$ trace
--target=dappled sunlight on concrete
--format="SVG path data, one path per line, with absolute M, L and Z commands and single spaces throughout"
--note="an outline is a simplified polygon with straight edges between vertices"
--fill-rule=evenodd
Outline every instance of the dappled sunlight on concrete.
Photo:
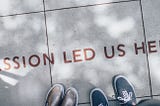
M 15 75 L 23 77 L 24 76 L 26 76 L 30 69 L 31 71 L 33 69 L 33 67 L 29 67 L 23 68 L 25 67 L 20 67 L 18 70 L 12 67 L 8 70 L 1 70 L 7 73 L 15 74 Z M 1 59 L 0 61 L 1 69 L 4 69 L 6 67 L 4 63 L 2 62 L 5 60 Z M 14 64 L 13 61 L 9 61 L 11 66 L 14 66 L 15 62 Z M 23 66 L 23 63 L 20 63 L 20 66 Z
M 134 28 L 134 20 L 131 18 L 127 17 L 127 18 L 118 22 L 114 21 L 110 26 L 109 24 L 109 28 L 108 31 L 110 35 L 116 38 L 121 37 L 123 37 L 123 34 L 130 31 Z
M 13 86 L 15 86 L 18 82 L 18 80 L 14 79 L 4 75 L 0 74 L 0 79 L 5 82 Z
M 122 74 L 128 77 L 135 86 L 137 96 L 147 95 L 149 94 L 148 77 L 147 71 L 146 58 L 145 54 L 136 55 L 134 49 L 134 43 L 140 43 L 144 41 L 141 24 L 141 19 L 137 1 L 132 3 L 129 3 L 109 5 L 105 5 L 93 7 L 83 8 L 77 9 L 67 10 L 56 12 L 47 12 L 47 22 L 49 33 L 49 37 L 50 51 L 54 51 L 55 54 L 55 63 L 52 67 L 52 73 L 53 83 L 60 82 L 68 85 L 73 85 L 73 80 L 76 80 L 76 87 L 85 85 L 90 84 L 85 88 L 88 92 L 93 86 L 102 88 L 108 96 L 112 97 L 114 95 L 112 85 L 112 77 L 118 74 Z M 95 52 L 95 56 L 93 60 L 87 61 L 82 58 L 83 56 L 82 52 L 77 54 L 82 55 L 78 57 L 84 60 L 80 62 L 74 62 L 73 59 L 74 57 L 72 51 L 79 49 L 83 50 L 83 48 L 92 48 Z M 125 56 L 119 56 L 120 52 L 117 48 L 119 44 L 125 45 L 123 49 L 125 52 Z M 80 102 L 89 101 L 89 99 L 84 92 L 80 95 Z M 67 59 L 71 59 L 73 61 L 70 63 L 64 63 L 63 56 L 64 50 L 67 54 Z M 112 58 L 105 57 L 104 51 L 104 47 L 107 47 L 106 51 L 109 55 L 113 55 L 112 46 L 114 46 L 114 54 Z M 82 88 L 78 88 L 79 91 L 82 91 Z M 127 9 L 126 5 L 129 5 L 129 9 Z M 56 65 L 56 61 L 60 61 L 57 63 Z M 144 87 L 146 90 L 144 93 Z M 60 66 L 65 67 L 61 68 Z M 135 11 L 133 15 L 133 11 Z
M 20 106 L 24 105 L 33 106 L 39 106 L 43 105 L 47 91 L 50 87 L 52 78 L 52 84 L 59 83 L 63 83 L 67 88 L 71 86 L 75 87 L 78 91 L 79 95 L 79 103 L 89 103 L 89 93 L 91 89 L 98 87 L 102 89 L 109 98 L 110 100 L 114 99 L 114 92 L 112 86 L 112 77 L 118 74 L 125 75 L 134 85 L 137 97 L 141 97 L 150 95 L 150 89 L 148 73 L 148 67 L 150 67 L 152 84 L 154 94 L 160 91 L 159 86 L 160 81 L 158 67 L 160 63 L 159 53 L 149 54 L 147 60 L 147 56 L 141 49 L 137 49 L 138 53 L 135 52 L 135 44 L 137 44 L 140 48 L 143 41 L 144 42 L 144 37 L 148 40 L 154 40 L 159 39 L 159 20 L 156 15 L 159 14 L 158 9 L 152 9 L 155 10 L 148 18 L 148 10 L 153 7 L 149 2 L 145 2 L 142 0 L 145 5 L 145 10 L 144 14 L 146 28 L 146 36 L 143 36 L 143 30 L 142 19 L 139 5 L 139 1 L 132 1 L 117 3 L 121 0 L 50 0 L 45 0 L 46 10 L 46 16 L 47 26 L 45 26 L 45 20 L 43 10 L 43 0 L 0 0 L 0 15 L 19 14 L 22 15 L 9 16 L 0 18 L 0 49 L 1 47 L 0 54 L 0 103 L 4 103 L 4 106 Z M 51 66 L 51 71 L 49 65 L 49 61 L 44 61 L 43 53 L 46 55 L 53 53 L 54 62 L 50 64 Z M 9 58 L 6 64 L 4 64 L 4 58 Z M 37 11 L 37 13 L 27 14 L 22 14 L 28 12 L 34 12 Z M 159 8 L 157 3 L 151 3 L 155 5 L 155 8 Z M 82 6 L 85 5 L 84 7 L 72 8 L 70 7 Z M 32 56 L 37 56 L 31 60 L 28 59 Z M 9 70 L 5 69 L 10 64 L 11 66 Z M 31 62 L 39 64 L 34 66 Z M 160 46 L 156 46 L 158 50 Z M 61 10 L 57 10 L 61 8 L 64 8 Z M 17 57 L 15 60 L 12 58 Z M 52 11 L 52 9 L 58 9 Z M 85 50 L 91 50 L 86 52 Z M 19 64 L 16 64 L 17 60 Z M 115 3 L 110 3 L 111 2 L 117 2 Z
M 54 78 L 61 79 L 67 79 L 74 78 L 73 73 L 74 75 L 73 71 L 74 71 L 71 66 L 72 65 L 67 64 L 69 65 L 61 64 L 56 64 L 53 68 L 54 70 L 58 70 L 56 71 L 54 71 L 53 74 L 53 78 L 56 77 Z M 75 69 L 75 71 L 76 71 L 76 70 Z M 58 76 L 58 77 L 57 78 L 57 76 Z
M 156 79 L 156 82 L 159 83 L 160 83 L 160 73 L 159 69 L 160 59 L 158 56 L 154 55 L 150 55 L 150 66 L 152 70 L 152 72 L 151 72 L 154 79 Z
M 104 0 L 82 0 L 84 1 L 80 0 L 73 0 L 75 1 L 71 0 L 66 0 L 68 1 L 64 0 L 60 0 L 62 1 L 57 0 L 51 1 L 53 0 L 45 0 L 46 2 L 46 9 L 52 9 L 61 8 L 72 7 L 84 5 L 89 5 L 98 4 L 107 3 L 121 1 L 119 0 L 106 0 L 108 1 Z M 124 0 L 126 1 L 128 0 Z
M 47 54 L 48 51 L 46 43 L 45 28 L 44 22 L 44 18 L 42 13 L 38 13 L 36 14 L 31 14 L 19 16 L 6 17 L 0 18 L 0 24 L 1 22 L 0 29 L 0 40 L 1 38 L 0 47 L 1 48 L 0 55 L 0 70 L 1 68 L 0 75 L 0 101 L 1 105 L 5 106 L 8 105 L 17 106 L 21 106 L 24 104 L 32 105 L 36 105 L 43 104 L 44 102 L 44 98 L 47 91 L 51 84 L 50 81 L 50 76 L 48 64 L 44 65 L 43 57 L 43 53 Z M 40 58 L 40 63 L 37 63 L 38 59 L 34 57 L 29 63 L 29 58 L 31 58 L 31 56 L 35 56 L 35 55 Z M 40 65 L 35 67 L 31 66 L 31 62 L 35 62 Z M 8 58 L 7 62 L 8 64 L 4 63 L 5 58 Z M 36 0 L 32 2 L 34 6 L 34 3 L 34 2 L 38 1 Z M 6 98 L 7 98 L 7 102 L 4 102 Z M 22 7 L 26 8 L 25 7 L 24 4 Z M 28 101 L 32 101 L 33 102 L 28 102 Z M 18 101 L 17 103 L 17 99 L 18 97 Z M 0 13 L 1 15 L 1 10 Z
M 131 17 L 127 17 L 124 19 L 119 21 L 118 19 L 114 19 L 114 17 L 110 16 L 112 17 L 108 16 L 98 16 L 96 19 L 97 26 L 98 24 L 100 27 L 104 27 L 106 30 L 106 32 L 108 32 L 110 36 L 114 38 L 123 37 L 123 35 L 126 35 L 124 34 L 130 31 L 134 28 L 134 24 L 135 24 L 133 19 Z
M 95 85 L 93 84 L 97 85 L 100 81 L 100 77 L 99 79 L 100 76 L 98 75 L 96 70 L 92 69 L 88 69 L 84 70 L 83 76 L 87 79 L 85 80 L 88 80 L 91 84 Z M 83 71 L 83 70 L 82 69 L 82 71 Z
M 0 0 L 1 4 L 0 2 L 0 15 L 8 15 L 12 14 L 21 13 L 28 12 L 39 11 L 43 10 L 43 8 L 42 1 L 38 0 L 33 0 L 35 1 L 31 0 Z

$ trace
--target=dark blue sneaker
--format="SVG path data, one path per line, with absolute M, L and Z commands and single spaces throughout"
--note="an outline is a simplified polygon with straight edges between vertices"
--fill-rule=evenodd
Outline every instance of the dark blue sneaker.
M 101 89 L 97 88 L 93 89 L 90 93 L 90 98 L 91 106 L 108 106 L 108 100 L 104 93 Z
M 113 77 L 113 87 L 115 94 L 116 99 L 124 106 L 135 106 L 136 104 L 136 100 L 135 91 L 133 86 L 126 77 L 121 75 L 116 75 L 118 76 Z

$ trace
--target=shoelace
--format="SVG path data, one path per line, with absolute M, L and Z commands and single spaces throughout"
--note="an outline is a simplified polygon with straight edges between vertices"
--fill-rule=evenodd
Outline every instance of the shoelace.
M 116 98 L 124 104 L 131 100 L 132 100 L 132 92 L 128 92 L 125 90 L 122 91 L 122 96 L 120 97 L 118 97 Z

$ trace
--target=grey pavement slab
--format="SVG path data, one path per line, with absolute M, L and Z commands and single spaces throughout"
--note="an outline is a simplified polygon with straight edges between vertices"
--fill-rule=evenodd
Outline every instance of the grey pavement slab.
M 77 106 L 90 106 L 90 104 L 80 104 Z
M 43 60 L 43 53 L 47 53 L 46 39 L 43 14 L 34 14 L 30 15 L 16 16 L 10 17 L 0 18 L 0 41 L 1 39 L 0 46 L 0 70 L 1 68 L 0 75 L 0 105 L 3 106 L 43 106 L 43 104 L 45 100 L 45 96 L 47 92 L 51 85 L 50 72 L 49 73 L 48 62 L 45 66 Z
M 84 103 L 89 102 L 89 91 L 95 87 L 99 87 L 112 99 L 113 94 L 114 96 L 112 85 L 112 77 L 118 74 L 122 74 L 128 77 L 130 81 L 134 84 L 137 96 L 142 96 L 149 95 L 149 87 L 147 70 L 146 56 L 141 49 L 137 47 L 141 46 L 144 39 L 142 31 L 142 24 L 140 9 L 138 0 L 133 2 L 129 2 L 117 4 L 111 4 L 92 7 L 85 8 L 81 8 L 65 10 L 51 12 L 47 12 L 47 25 L 48 29 L 49 41 L 50 52 L 54 52 L 55 63 L 52 67 L 52 73 L 53 83 L 64 83 L 66 86 L 66 88 L 72 86 L 78 89 L 79 95 L 79 102 Z
M 17 14 L 26 12 L 41 11 L 43 10 L 43 1 L 41 0 L 0 0 L 0 16 L 3 15 Z
M 158 99 L 159 101 L 160 97 L 160 96 L 154 96 L 153 99 Z
M 147 43 L 149 55 L 149 62 L 151 73 L 151 77 L 153 90 L 153 94 L 156 95 L 160 93 L 160 67 L 159 69 L 160 61 L 160 54 L 159 56 L 160 50 L 160 22 L 159 18 L 160 20 L 160 15 L 159 11 L 160 9 L 159 4 L 160 6 L 160 1 L 158 0 L 146 0 L 148 1 L 143 0 L 142 2 L 143 4 L 144 18 L 146 33 Z
M 56 9 L 70 7 L 82 6 L 89 5 L 99 4 L 108 3 L 116 2 L 125 1 L 133 1 L 131 0 L 45 0 L 46 7 L 47 11 L 49 9 Z
M 114 101 L 109 101 L 109 106 L 120 106 L 120 104 L 116 101 L 112 100 Z M 80 104 L 77 106 L 91 106 L 91 104 L 89 103 L 87 104 Z

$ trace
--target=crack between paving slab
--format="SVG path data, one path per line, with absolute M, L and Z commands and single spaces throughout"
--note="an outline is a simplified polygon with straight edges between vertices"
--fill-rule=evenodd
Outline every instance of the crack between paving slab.
M 45 9 L 46 11 L 45 5 L 45 1 L 43 0 L 43 5 L 44 13 L 45 27 L 46 36 L 47 42 L 47 46 L 48 52 L 47 50 L 48 54 L 48 55 L 50 59 L 50 55 L 49 44 L 48 33 L 47 28 L 47 24 L 46 13 Z M 51 70 L 52 72 L 51 67 L 51 63 L 49 61 L 49 67 L 50 75 L 51 83 L 50 81 L 51 85 L 52 87 L 52 74 Z
M 145 46 L 146 58 L 147 62 L 148 74 L 149 81 L 150 95 L 152 99 L 153 97 L 153 92 L 152 87 L 151 74 L 150 66 L 149 61 L 149 55 L 147 51 L 148 51 L 147 47 L 147 43 L 146 32 L 144 18 L 144 16 L 142 4 L 142 0 L 139 0 L 140 9 L 141 15 L 142 24 L 143 32 L 144 40 Z
M 48 9 L 47 11 L 45 5 L 43 5 L 43 9 L 44 9 L 46 10 L 37 11 L 29 12 L 19 13 L 4 15 L 0 15 L 0 17 L 8 17 L 12 16 L 25 15 L 30 14 L 41 13 L 45 13 L 43 12 L 47 13 L 45 12 L 56 11 L 70 9 L 79 8 L 90 7 L 102 5 L 113 4 L 123 3 L 127 2 L 140 1 L 138 0 L 124 0 L 115 2 L 99 3 L 95 4 L 84 5 L 69 7 L 60 8 L 54 9 Z M 45 4 L 45 0 L 43 3 Z

